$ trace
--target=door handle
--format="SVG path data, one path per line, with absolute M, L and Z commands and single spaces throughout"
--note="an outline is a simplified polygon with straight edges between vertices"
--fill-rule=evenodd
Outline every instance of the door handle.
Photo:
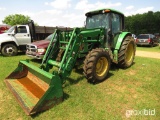
M 28 36 L 29 38 L 29 34 L 25 35 L 23 36 Z

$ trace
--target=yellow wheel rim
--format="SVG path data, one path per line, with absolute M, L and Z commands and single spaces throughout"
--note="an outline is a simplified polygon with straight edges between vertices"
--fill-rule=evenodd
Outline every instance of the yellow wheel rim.
M 107 73 L 108 65 L 108 60 L 104 57 L 102 57 L 98 59 L 96 66 L 96 72 L 97 76 L 101 76 L 100 77 L 104 75 L 105 75 L 106 71 Z
M 131 62 L 133 58 L 134 54 L 134 47 L 132 43 L 129 43 L 126 53 L 126 62 Z

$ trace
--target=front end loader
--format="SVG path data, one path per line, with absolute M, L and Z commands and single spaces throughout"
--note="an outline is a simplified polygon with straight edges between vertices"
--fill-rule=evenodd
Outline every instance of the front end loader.
M 86 24 L 85 28 L 75 28 L 71 31 L 66 29 L 66 31 L 62 31 L 57 29 L 54 32 L 52 40 L 51 40 L 41 64 L 39 68 L 31 64 L 27 60 L 23 61 L 20 61 L 18 66 L 9 76 L 5 78 L 5 83 L 16 98 L 18 102 L 27 114 L 27 115 L 31 115 L 36 113 L 42 111 L 46 110 L 63 101 L 63 93 L 62 86 L 76 64 L 80 60 L 84 60 L 83 72 L 88 81 L 93 84 L 101 82 L 107 78 L 111 63 L 113 62 L 122 68 L 126 68 L 131 66 L 133 62 L 135 55 L 135 44 L 134 40 L 131 36 L 131 32 L 123 32 L 124 26 L 124 15 L 118 11 L 111 9 L 101 9 L 86 13 Z M 55 67 L 57 69 L 51 69 Z

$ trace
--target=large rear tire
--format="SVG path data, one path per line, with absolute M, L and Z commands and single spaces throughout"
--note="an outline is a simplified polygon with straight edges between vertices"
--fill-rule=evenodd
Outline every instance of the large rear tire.
M 110 57 L 108 51 L 105 50 L 101 48 L 96 48 L 98 49 L 93 49 L 93 50 L 89 52 L 85 59 L 83 68 L 85 77 L 87 78 L 88 82 L 92 83 L 96 83 L 101 82 L 107 77 L 110 67 L 110 63 L 111 63 Z
M 135 55 L 136 49 L 136 45 L 134 40 L 131 36 L 127 36 L 122 43 L 121 47 L 118 54 L 118 65 L 122 68 L 126 68 L 130 67 L 133 63 L 133 62 Z

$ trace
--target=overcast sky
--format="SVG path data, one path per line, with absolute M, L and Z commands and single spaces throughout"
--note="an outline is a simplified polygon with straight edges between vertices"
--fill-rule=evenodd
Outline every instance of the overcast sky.
M 7 16 L 13 14 L 20 14 L 27 15 L 39 25 L 48 26 L 57 26 L 80 27 L 84 25 L 85 17 L 85 12 L 101 8 L 112 8 L 120 11 L 124 13 L 126 15 L 125 16 L 137 14 L 137 13 L 141 14 L 145 12 L 151 11 L 156 12 L 156 11 L 160 11 L 160 1 L 158 0 L 5 0 L 1 0 L 0 5 L 0 23 L 1 25 L 3 19 Z

